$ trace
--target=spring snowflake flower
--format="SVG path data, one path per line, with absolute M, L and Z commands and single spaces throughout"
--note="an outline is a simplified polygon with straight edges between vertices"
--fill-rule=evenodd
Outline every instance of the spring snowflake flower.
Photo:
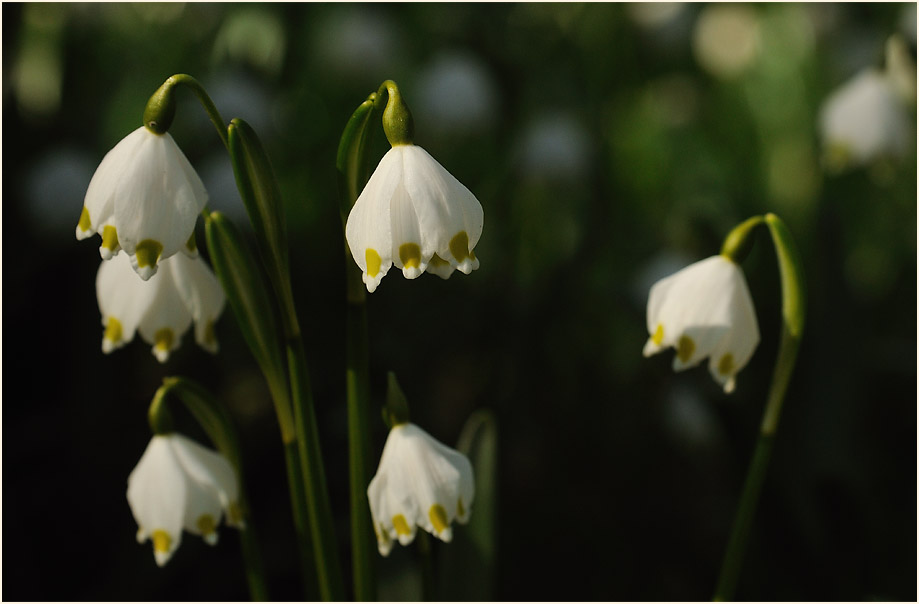
M 420 527 L 448 543 L 452 538 L 451 522 L 455 519 L 462 524 L 468 522 L 474 495 L 473 467 L 465 455 L 440 443 L 419 427 L 411 423 L 402 423 L 392 428 L 385 444 L 377 473 L 371 481 L 367 491 L 379 550 L 384 557 L 388 555 L 396 538 L 403 546 L 412 543 L 416 533 L 416 527 Z
M 213 273 L 201 257 L 190 258 L 181 253 L 161 261 L 159 272 L 147 281 L 140 280 L 126 256 L 120 255 L 101 263 L 96 280 L 97 298 L 104 328 L 102 347 L 103 353 L 109 353 L 132 340 L 137 330 L 153 348 L 153 353 L 160 362 L 165 362 L 171 352 L 179 347 L 183 335 L 194 321 L 196 343 L 214 354 L 218 348 L 214 327 L 225 305 L 225 294 Z
M 191 256 L 197 255 L 195 248 L 186 245 L 193 233 L 197 217 L 207 203 L 207 194 L 202 182 L 169 133 L 158 134 L 143 126 L 124 138 L 106 154 L 90 182 L 76 232 L 77 239 L 84 239 L 96 233 L 101 234 L 100 254 L 104 260 L 110 259 L 123 249 L 130 258 L 134 270 L 145 280 L 156 274 L 158 262 L 182 251 Z
M 235 471 L 225 457 L 177 433 L 153 436 L 137 465 L 128 477 L 127 498 L 133 515 L 138 525 L 137 539 L 140 544 L 148 539 L 152 540 L 156 563 L 162 567 L 180 545 L 183 528 L 192 534 L 201 535 L 208 544 L 215 545 L 218 539 L 216 530 L 225 512 L 228 525 L 242 528 L 243 523 L 238 501 L 238 485 Z
M 735 386 L 735 376 L 748 362 L 758 344 L 760 337 L 754 306 L 743 274 L 739 266 L 726 256 L 718 255 L 699 261 L 655 283 L 650 290 L 647 313 L 647 326 L 650 337 L 644 348 L 644 355 L 649 356 L 669 347 L 677 349 L 672 366 L 676 372 L 695 366 L 709 356 L 709 370 L 716 381 L 723 385 L 725 392 L 731 393 Z
M 863 70 L 831 94 L 821 107 L 819 121 L 827 164 L 830 169 L 838 171 L 849 167 L 864 166 L 878 159 L 903 156 L 909 145 L 908 136 L 911 129 L 910 114 L 915 114 L 916 85 L 916 67 L 904 41 L 898 36 L 892 36 L 887 42 L 885 67 L 883 71 L 871 68 Z
M 474 195 L 422 148 L 411 144 L 397 144 L 386 153 L 353 206 L 346 224 L 346 237 L 354 259 L 363 272 L 363 280 L 369 292 L 374 291 L 393 264 L 410 280 L 426 271 L 447 279 L 455 269 L 467 275 L 480 266 L 473 250 L 483 230 L 483 208 Z

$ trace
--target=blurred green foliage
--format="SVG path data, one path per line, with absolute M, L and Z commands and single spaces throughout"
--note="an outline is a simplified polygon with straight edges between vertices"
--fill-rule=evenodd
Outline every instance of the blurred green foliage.
M 147 97 L 172 73 L 191 73 L 206 87 L 226 120 L 239 116 L 255 128 L 272 161 L 286 206 L 295 286 L 310 360 L 338 535 L 347 544 L 346 420 L 344 406 L 344 268 L 334 160 L 341 130 L 356 106 L 387 77 L 397 81 L 416 118 L 416 140 L 480 198 L 486 229 L 475 251 L 483 266 L 470 276 L 406 281 L 394 271 L 369 299 L 374 399 L 382 406 L 386 371 L 397 372 L 418 424 L 446 443 L 456 443 L 465 420 L 477 409 L 492 409 L 498 432 L 494 583 L 487 598 L 520 600 L 700 600 L 711 596 L 769 382 L 779 329 L 780 295 L 773 253 L 763 233 L 745 264 L 764 340 L 729 397 L 700 369 L 673 375 L 668 354 L 643 360 L 647 290 L 656 278 L 717 251 L 730 227 L 751 215 L 772 211 L 784 217 L 802 250 L 810 292 L 808 324 L 737 596 L 757 600 L 916 599 L 916 202 L 915 107 L 908 155 L 830 176 L 822 171 L 816 118 L 823 99 L 861 68 L 882 65 L 885 39 L 898 31 L 908 38 L 915 61 L 916 4 L 213 4 L 3 4 L 4 375 L 5 597 L 14 600 L 234 600 L 246 598 L 236 534 L 224 528 L 217 549 L 188 538 L 165 570 L 154 566 L 148 544 L 139 547 L 124 493 L 126 477 L 147 444 L 146 405 L 164 375 L 184 374 L 207 385 L 228 404 L 240 424 L 253 504 L 274 599 L 300 599 L 282 456 L 266 389 L 229 311 L 217 327 L 222 351 L 212 358 L 187 340 L 165 367 L 138 341 L 110 356 L 102 355 L 93 280 L 99 260 L 94 244 L 72 239 L 87 184 L 104 153 L 139 124 Z M 173 135 L 209 187 L 210 206 L 246 223 L 225 151 L 195 99 L 181 94 Z M 415 548 L 398 548 L 381 565 L 381 597 L 418 598 Z M 371 156 L 382 157 L 386 138 L 378 131 Z M 384 425 L 376 423 L 374 451 L 382 448 Z M 434 543 L 435 561 L 448 561 L 444 544 Z M 190 420 L 185 431 L 204 441 Z

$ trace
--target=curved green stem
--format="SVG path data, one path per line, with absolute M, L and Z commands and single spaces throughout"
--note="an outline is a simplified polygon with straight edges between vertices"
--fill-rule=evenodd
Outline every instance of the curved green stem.
M 201 84 L 193 77 L 187 74 L 176 74 L 167 78 L 166 83 L 172 86 L 179 85 L 183 85 L 187 87 L 195 94 L 209 118 L 215 127 L 225 147 L 229 148 L 229 142 L 227 132 L 227 126 L 220 114 L 217 108 Z
M 227 411 L 205 388 L 187 378 L 171 377 L 165 379 L 152 401 L 148 414 L 153 432 L 158 433 L 173 423 L 166 403 L 168 394 L 172 394 L 181 401 L 204 430 L 217 448 L 228 460 L 236 471 L 239 489 L 238 510 L 246 524 L 240 529 L 241 546 L 251 598 L 255 601 L 268 601 L 268 595 L 260 551 L 248 501 L 244 478 L 240 445 L 232 420 Z
M 785 395 L 795 364 L 805 321 L 806 296 L 803 269 L 796 246 L 785 224 L 775 214 L 766 214 L 762 221 L 769 229 L 776 252 L 779 267 L 783 298 L 782 313 L 783 317 L 781 337 L 778 355 L 760 429 L 760 434 L 749 469 L 713 599 L 717 601 L 728 601 L 733 599 L 756 509 L 767 471 Z

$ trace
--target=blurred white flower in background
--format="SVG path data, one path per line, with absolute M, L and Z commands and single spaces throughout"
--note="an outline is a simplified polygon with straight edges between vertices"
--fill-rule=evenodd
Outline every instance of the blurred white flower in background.
M 823 147 L 824 163 L 831 172 L 868 165 L 877 160 L 901 157 L 907 149 L 912 124 L 907 104 L 915 103 L 916 69 L 900 38 L 888 40 L 886 66 L 883 71 L 873 68 L 862 70 L 829 95 L 821 107 L 819 114 L 819 126 Z
M 692 37 L 692 45 L 693 53 L 700 66 L 714 76 L 724 79 L 734 78 L 748 69 L 755 61 L 760 51 L 760 37 L 759 26 L 755 6 L 735 4 L 711 4 L 704 7 L 697 18 Z

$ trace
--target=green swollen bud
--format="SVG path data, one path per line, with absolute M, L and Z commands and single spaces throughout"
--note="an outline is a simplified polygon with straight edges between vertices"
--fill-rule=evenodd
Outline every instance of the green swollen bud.
M 381 85 L 379 94 L 385 88 L 388 93 L 388 98 L 382 119 L 384 131 L 388 140 L 392 146 L 413 144 L 414 134 L 414 126 L 411 114 L 403 99 L 396 83 L 391 80 L 387 80 Z
M 157 134 L 162 134 L 166 133 L 171 125 L 175 115 L 176 105 L 173 92 L 176 83 L 173 77 L 169 77 L 149 99 L 146 106 L 143 117 L 143 123 L 148 129 Z
M 751 249 L 753 241 L 752 234 L 757 227 L 764 222 L 763 216 L 755 216 L 750 218 L 733 228 L 724 241 L 721 251 L 721 255 L 725 256 L 737 264 L 743 261 Z

